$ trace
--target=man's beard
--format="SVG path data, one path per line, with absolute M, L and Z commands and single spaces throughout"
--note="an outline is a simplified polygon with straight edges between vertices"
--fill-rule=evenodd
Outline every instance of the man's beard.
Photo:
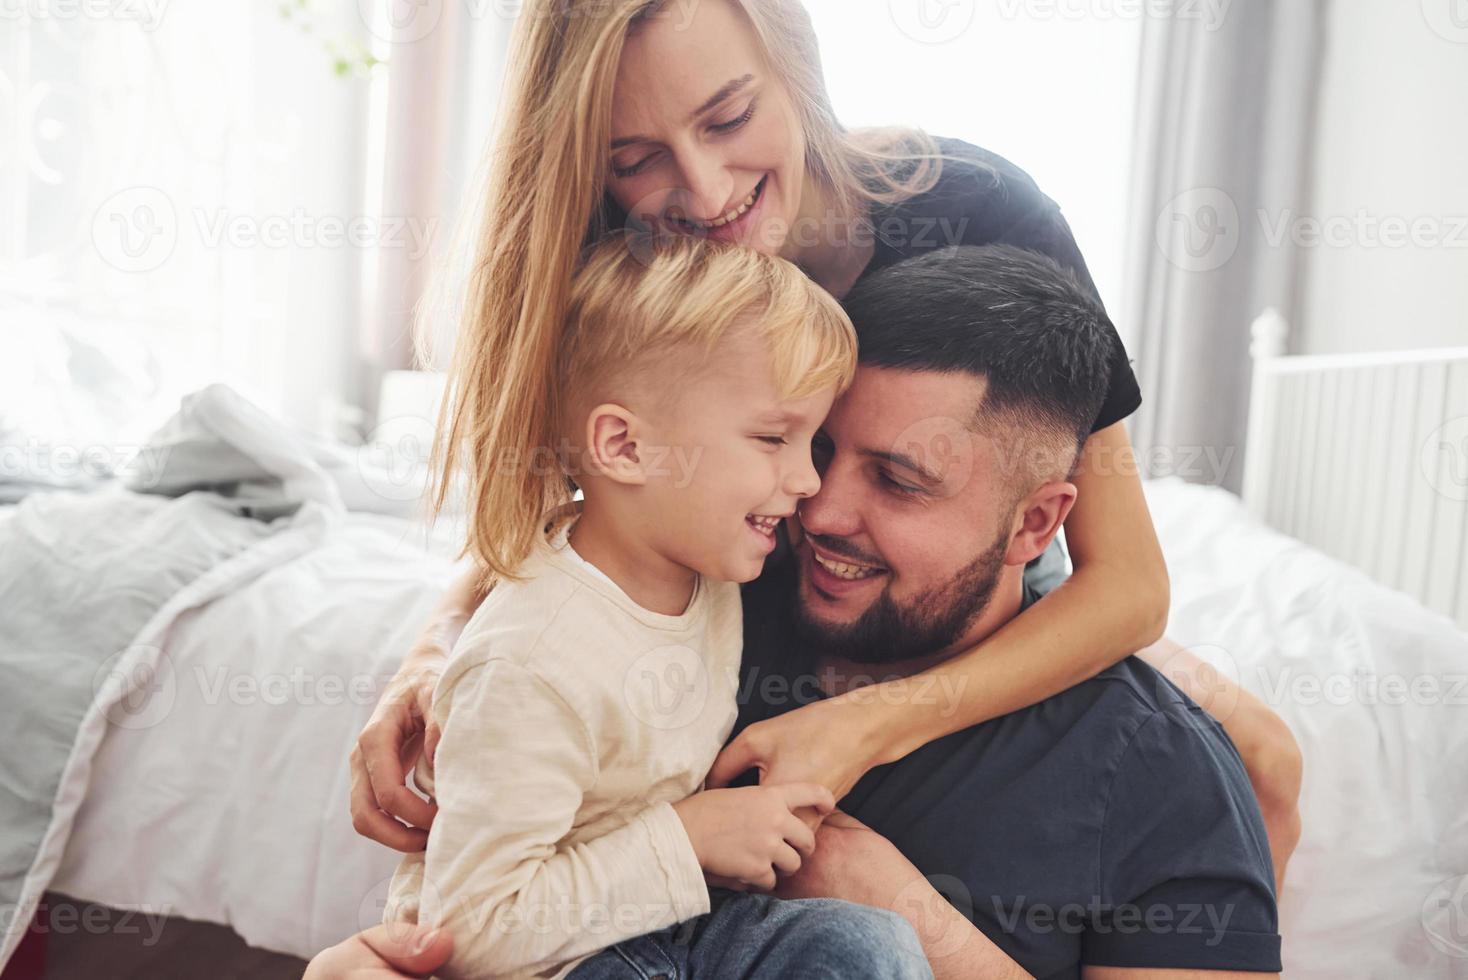
M 876 665 L 900 662 L 940 651 L 962 636 L 990 602 L 1002 573 L 1009 542 L 1007 535 L 1001 535 L 992 545 L 948 581 L 899 606 L 886 589 L 858 619 L 850 624 L 833 625 L 809 615 L 799 594 L 792 595 L 786 607 L 793 632 L 815 657 L 824 656 L 860 664 Z

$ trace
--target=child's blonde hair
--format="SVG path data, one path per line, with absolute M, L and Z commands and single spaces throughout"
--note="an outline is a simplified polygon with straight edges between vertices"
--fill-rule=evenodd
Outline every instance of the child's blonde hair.
M 441 327 L 452 324 L 458 333 L 435 435 L 427 511 L 438 515 L 461 475 L 470 479 L 494 463 L 489 421 L 528 405 L 519 421 L 531 431 L 544 431 L 540 400 L 529 397 L 552 371 L 560 354 L 553 339 L 565 318 L 573 275 L 581 249 L 617 226 L 617 209 L 605 190 L 610 164 L 612 91 L 627 35 L 647 20 L 667 12 L 661 0 L 526 0 L 519 16 L 502 94 L 498 134 L 478 176 L 483 185 L 422 305 L 417 339 L 420 362 L 434 365 L 432 343 Z M 912 128 L 846 130 L 836 117 L 825 87 L 815 32 L 800 0 L 729 0 L 749 19 L 773 77 L 778 78 L 794 103 L 806 143 L 804 162 L 809 177 L 827 196 L 843 228 L 856 228 L 865 205 L 898 201 L 931 188 L 940 173 L 943 157 L 932 137 Z M 463 553 L 504 554 L 491 547 L 476 503 L 470 507 L 470 534 Z M 515 333 L 531 369 L 508 375 L 499 334 Z
M 857 359 L 856 334 L 840 303 L 790 262 L 737 245 L 684 234 L 613 234 L 588 251 L 573 280 L 567 317 L 555 336 L 533 337 L 515 329 L 498 331 L 489 349 L 511 391 L 542 391 L 544 403 L 535 407 L 500 398 L 478 432 L 495 464 L 469 475 L 470 536 L 467 548 L 495 575 L 512 578 L 542 532 L 547 512 L 573 499 L 567 479 L 567 449 L 578 450 L 584 411 L 637 383 L 662 406 L 690 379 L 726 339 L 749 337 L 768 352 L 779 399 L 799 399 L 827 390 L 843 392 L 854 378 Z M 551 377 L 531 378 L 538 362 L 525 355 L 540 342 L 554 343 L 559 360 Z

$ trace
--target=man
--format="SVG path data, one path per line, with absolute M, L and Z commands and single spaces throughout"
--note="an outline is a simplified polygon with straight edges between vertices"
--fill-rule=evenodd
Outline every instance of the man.
M 794 553 L 745 589 L 744 725 L 875 680 L 914 674 L 978 643 L 1038 597 L 1024 592 L 1024 564 L 1043 552 L 1076 499 L 1069 477 L 1105 389 L 1109 335 L 1103 314 L 1066 273 L 1035 253 L 994 247 L 950 249 L 908 260 L 865 278 L 843 301 L 858 331 L 861 366 L 855 384 L 834 406 L 814 444 L 822 489 L 800 507 Z M 881 905 L 922 900 L 924 875 L 965 917 L 923 924 L 923 909 L 911 910 L 937 976 L 960 976 L 964 930 L 976 927 L 1036 976 L 1179 976 L 1191 970 L 1278 972 L 1279 942 L 1269 847 L 1245 769 L 1219 725 L 1146 664 L 1132 657 L 1053 698 L 924 746 L 896 763 L 873 770 L 842 801 L 841 810 L 866 826 L 828 826 L 812 859 L 777 894 L 824 894 Z M 913 681 L 907 694 L 943 709 L 943 690 Z
M 866 276 L 844 300 L 859 335 L 861 365 L 854 385 L 834 406 L 814 447 L 823 485 L 793 520 L 793 548 L 746 589 L 741 726 L 886 678 L 915 674 L 984 639 L 1037 598 L 1024 590 L 1023 568 L 1047 548 L 1076 499 L 1070 476 L 1106 388 L 1110 335 L 1103 313 L 1070 276 L 1042 256 L 1000 246 L 962 246 L 910 259 Z M 865 776 L 821 828 L 815 855 L 776 890 L 783 897 L 826 895 L 893 909 L 913 921 L 937 977 L 969 977 L 977 943 L 994 943 L 1030 975 L 1100 980 L 1268 975 L 1280 970 L 1273 878 L 1265 830 L 1239 755 L 1218 724 L 1152 669 L 1133 657 L 1039 704 L 943 738 Z M 384 965 L 358 937 L 326 954 L 345 964 Z M 914 679 L 908 693 L 943 709 L 943 692 Z

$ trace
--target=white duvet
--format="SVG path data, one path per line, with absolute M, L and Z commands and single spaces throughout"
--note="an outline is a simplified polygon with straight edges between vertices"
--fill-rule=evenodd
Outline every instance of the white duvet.
M 349 823 L 347 755 L 379 692 L 454 570 L 446 553 L 428 554 L 405 520 L 352 513 L 329 546 L 273 570 L 248 588 L 178 619 L 163 651 L 177 683 L 170 708 L 146 728 L 108 730 L 53 888 L 83 899 L 230 924 L 252 944 L 306 956 L 378 920 L 396 855 L 355 835 Z M 1172 573 L 1174 606 L 1169 635 L 1205 656 L 1275 706 L 1294 729 L 1305 751 L 1304 834 L 1281 903 L 1287 975 L 1298 979 L 1468 977 L 1468 671 L 1468 638 L 1444 618 L 1250 519 L 1234 497 L 1220 490 L 1162 481 L 1147 490 Z

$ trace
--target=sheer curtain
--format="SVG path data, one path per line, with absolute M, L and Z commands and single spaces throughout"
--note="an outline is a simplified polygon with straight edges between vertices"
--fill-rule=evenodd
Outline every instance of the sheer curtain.
M 5 400 L 10 415 L 31 413 L 51 401 L 79 411 L 107 383 L 116 439 L 134 438 L 173 408 L 182 394 L 215 379 L 232 384 L 266 407 L 303 426 L 330 430 L 351 398 L 346 363 L 358 307 L 362 257 L 384 239 L 363 208 L 367 77 L 336 72 L 328 38 L 350 43 L 366 31 L 354 9 L 312 12 L 309 24 L 283 18 L 274 4 L 195 3 L 22 5 L 23 14 L 0 21 L 0 110 L 7 136 L 0 151 L 0 310 L 4 320 L 4 358 L 33 387 L 28 399 L 11 389 Z M 91 373 L 77 374 L 79 352 L 89 358 Z
M 449 253 L 456 235 L 476 225 L 479 203 L 474 194 L 496 122 L 506 58 L 518 4 L 415 3 L 411 0 L 386 0 L 373 6 L 372 30 L 377 48 L 388 61 L 387 76 L 374 96 L 372 132 L 382 151 L 380 174 L 372 176 L 382 213 L 418 216 L 432 231 L 428 252 L 378 252 L 365 282 L 368 310 L 359 349 L 364 408 L 375 418 L 377 385 L 386 372 L 412 368 L 414 316 L 431 276 L 460 274 L 470 256 Z M 435 356 L 430 368 L 446 368 L 455 324 L 438 322 L 427 325 Z

